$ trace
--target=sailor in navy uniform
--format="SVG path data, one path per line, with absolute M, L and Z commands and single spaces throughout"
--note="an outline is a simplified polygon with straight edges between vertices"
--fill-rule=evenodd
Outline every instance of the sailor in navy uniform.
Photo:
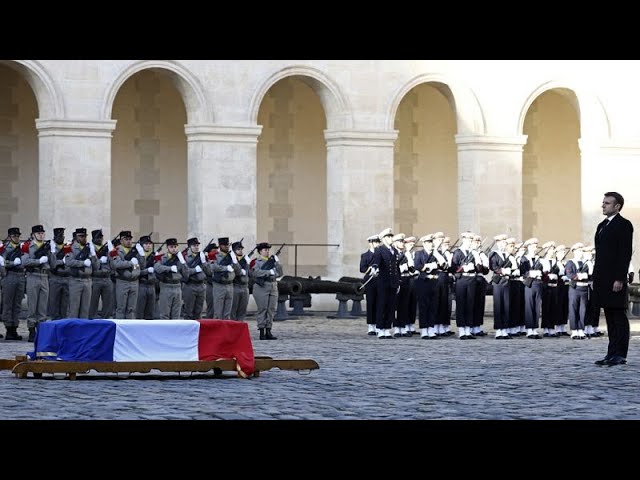
M 395 319 L 397 297 L 400 287 L 399 253 L 392 245 L 394 236 L 391 228 L 387 228 L 378 235 L 382 244 L 375 249 L 372 265 L 373 272 L 378 274 L 378 285 L 376 309 L 376 319 L 379 339 L 393 339 L 391 332 L 391 326 Z
M 492 285 L 495 339 L 510 339 L 508 330 L 509 326 L 508 324 L 510 312 L 509 307 L 509 277 L 513 268 L 510 257 L 506 252 L 507 238 L 507 234 L 500 234 L 494 237 L 495 244 L 493 249 L 489 255 L 489 267 L 493 274 L 491 281 Z
M 473 318 L 475 301 L 476 279 L 476 265 L 471 246 L 474 235 L 472 232 L 465 232 L 461 234 L 462 241 L 460 248 L 455 251 L 452 258 L 452 268 L 455 272 L 456 278 L 455 296 L 456 300 L 456 323 L 458 328 L 459 338 L 462 340 L 477 338 L 471 334 L 471 328 L 473 325 Z
M 588 279 L 589 275 L 587 271 L 588 267 L 583 261 L 583 251 L 584 245 L 579 242 L 570 247 L 574 257 L 565 264 L 565 274 L 570 280 L 568 299 L 569 303 L 569 319 L 572 339 L 585 339 L 586 335 L 584 331 L 588 299 L 588 292 L 589 286 Z
M 363 283 L 368 281 L 365 287 L 366 308 L 368 332 L 368 335 L 376 335 L 376 311 L 377 289 L 377 277 L 370 279 L 372 275 L 371 267 L 373 260 L 375 248 L 381 245 L 380 239 L 377 234 L 367 238 L 369 246 L 368 250 L 361 254 L 360 265 L 360 273 L 364 273 Z
M 561 244 L 556 246 L 556 263 L 558 279 L 557 284 L 558 315 L 556 319 L 555 331 L 557 336 L 569 336 L 569 334 L 566 330 L 566 325 L 568 321 L 568 295 L 569 281 L 565 274 L 566 257 L 568 249 L 565 245 Z

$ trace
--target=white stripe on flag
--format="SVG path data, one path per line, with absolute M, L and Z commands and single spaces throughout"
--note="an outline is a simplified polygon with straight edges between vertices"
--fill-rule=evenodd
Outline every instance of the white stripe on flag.
M 194 320 L 113 320 L 116 325 L 116 331 L 113 356 L 114 361 L 198 361 L 198 344 L 200 323 Z

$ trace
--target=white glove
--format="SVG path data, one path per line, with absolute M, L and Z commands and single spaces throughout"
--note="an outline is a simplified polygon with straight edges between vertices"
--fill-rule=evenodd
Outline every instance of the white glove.
M 84 262 L 84 264 L 86 267 L 90 267 L 91 266 L 91 262 L 90 259 L 85 259 Z
M 512 275 L 515 276 L 520 276 L 520 270 L 518 269 L 516 269 L 512 271 Z
M 101 257 L 100 258 L 100 263 L 105 264 L 106 264 L 108 260 L 107 256 L 103 256 Z
M 201 261 L 203 264 L 207 262 L 206 256 L 205 256 L 204 252 L 199 252 L 199 254 Z
M 511 273 L 511 268 L 507 267 L 501 269 L 503 275 L 510 275 Z
M 229 264 L 226 268 L 228 272 L 233 272 L 233 267 L 230 265 Z
M 246 270 L 245 269 L 241 269 L 241 272 L 242 276 L 246 276 L 247 274 Z
M 276 270 L 272 269 L 270 270 L 270 274 L 275 276 L 275 271 Z
M 90 255 L 92 256 L 96 256 L 96 252 L 94 243 L 92 242 L 89 243 L 90 249 Z
M 41 264 L 44 264 L 48 262 L 48 257 L 46 256 L 41 256 L 39 260 L 40 265 Z
M 371 276 L 377 276 L 379 272 L 379 269 L 376 267 L 372 267 L 371 272 L 370 270 Z
M 144 256 L 144 250 L 142 246 L 138 243 L 136 243 L 135 247 L 137 251 L 140 256 Z
M 530 276 L 537 279 L 540 279 L 542 275 L 542 272 L 539 270 L 531 270 L 530 272 Z
M 196 274 L 197 273 L 201 273 L 202 271 L 202 269 L 199 265 L 195 267 Z
M 148 267 L 147 269 L 148 273 L 154 273 L 154 267 Z
M 131 259 L 131 263 L 135 266 L 139 264 L 138 258 L 134 257 Z
M 469 263 L 464 266 L 463 267 L 463 271 L 468 273 L 474 270 L 475 270 L 475 266 L 473 263 Z
M 50 249 L 51 253 L 56 253 L 56 245 L 54 241 L 51 241 L 50 244 Z
M 20 263 L 22 263 L 20 258 L 16 258 L 14 261 L 14 265 L 17 266 L 22 264 Z
M 558 279 L 558 275 L 553 273 L 549 273 L 548 276 L 549 280 L 556 280 Z
M 401 273 L 409 271 L 408 270 L 408 265 L 405 263 L 401 265 L 399 269 Z
M 281 263 L 279 261 L 279 259 L 277 255 L 274 255 L 274 258 L 277 263 Z
M 429 270 L 433 270 L 437 268 L 437 262 L 429 262 L 431 263 L 427 263 L 426 265 Z
M 4 266 L 5 265 L 5 261 L 4 256 L 3 258 L 0 254 L 0 266 Z
M 175 273 L 179 272 L 178 271 L 177 267 L 178 266 L 174 265 L 170 267 L 170 270 Z
M 181 264 L 185 265 L 186 263 L 186 261 L 183 255 L 181 250 L 177 255 L 179 260 Z
M 588 273 L 584 272 L 582 273 L 578 273 L 578 279 L 583 280 L 589 279 L 588 278 Z

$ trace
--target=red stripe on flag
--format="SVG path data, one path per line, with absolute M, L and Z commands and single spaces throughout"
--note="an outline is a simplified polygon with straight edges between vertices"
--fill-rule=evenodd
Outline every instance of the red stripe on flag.
M 255 366 L 254 353 L 247 323 L 239 321 L 227 320 L 199 320 L 200 324 L 198 348 L 199 360 L 204 361 L 211 361 L 219 359 L 235 359 L 241 369 L 245 374 L 250 375 L 254 372 Z

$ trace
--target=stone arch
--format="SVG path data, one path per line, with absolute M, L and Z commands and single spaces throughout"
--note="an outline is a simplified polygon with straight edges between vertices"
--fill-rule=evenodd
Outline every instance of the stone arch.
M 8 61 L 2 60 L 0 63 L 17 71 L 22 74 L 32 89 L 36 98 L 38 106 L 38 115 L 40 119 L 60 118 L 64 118 L 65 114 L 64 104 L 60 93 L 51 77 L 43 66 L 38 61 L 30 60 L 14 60 Z
M 449 101 L 456 114 L 458 135 L 486 135 L 486 123 L 482 109 L 477 98 L 471 89 L 460 82 L 455 81 L 439 73 L 430 73 L 416 76 L 404 84 L 395 94 L 387 110 L 385 125 L 386 130 L 393 130 L 397 111 L 402 100 L 414 87 L 423 83 L 430 83 L 442 93 Z
M 143 70 L 159 70 L 169 77 L 181 95 L 186 108 L 188 123 L 192 124 L 213 123 L 213 115 L 204 89 L 197 77 L 189 70 L 175 61 L 157 60 L 146 60 L 136 62 L 128 66 L 119 73 L 115 80 L 106 91 L 101 112 L 103 119 L 111 119 L 113 104 L 118 92 L 124 83 L 133 75 Z
M 274 84 L 287 77 L 297 77 L 310 86 L 319 97 L 327 119 L 327 130 L 334 130 L 351 129 L 353 125 L 352 109 L 347 98 L 334 80 L 318 69 L 305 66 L 290 66 L 277 71 L 268 78 L 253 95 L 250 106 L 249 115 L 250 124 L 257 124 L 259 109 L 266 94 Z
M 585 138 L 603 140 L 610 139 L 611 133 L 610 123 L 605 108 L 598 96 L 578 86 L 571 86 L 573 82 L 558 80 L 546 82 L 540 85 L 528 96 L 521 109 L 519 115 L 516 134 L 521 135 L 524 129 L 524 124 L 527 113 L 535 100 L 543 93 L 550 90 L 553 90 L 567 98 L 576 110 L 580 123 L 580 128 L 581 138 Z

